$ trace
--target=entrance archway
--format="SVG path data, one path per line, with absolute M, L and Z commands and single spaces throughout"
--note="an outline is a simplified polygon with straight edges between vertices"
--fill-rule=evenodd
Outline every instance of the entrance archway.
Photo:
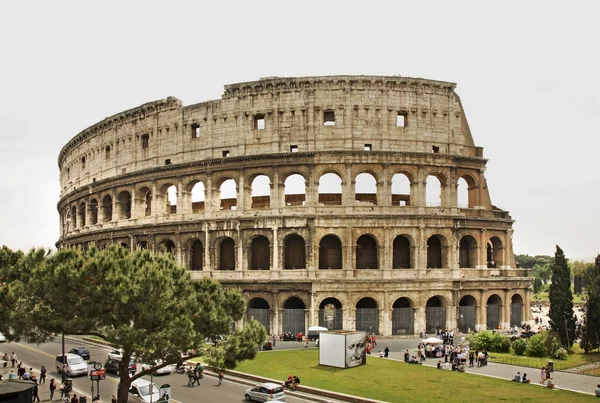
M 437 296 L 434 296 L 427 301 L 426 308 L 426 333 L 435 333 L 439 329 L 445 329 L 446 325 L 446 313 L 444 305 L 441 298 Z
M 247 313 L 248 320 L 253 319 L 257 321 L 265 327 L 267 335 L 271 334 L 270 327 L 270 308 L 268 303 L 265 299 L 261 298 L 253 298 L 248 302 L 248 306 Z
M 299 333 L 305 334 L 305 313 L 306 307 L 303 301 L 297 297 L 291 297 L 286 300 L 283 306 L 282 331 L 285 332 L 292 332 L 295 336 Z
M 325 327 L 329 330 L 339 330 L 343 329 L 343 323 L 342 304 L 338 299 L 334 298 L 325 298 L 321 303 L 319 307 L 319 326 Z
M 379 334 L 379 311 L 377 303 L 373 298 L 365 297 L 358 301 L 356 305 L 356 331 L 365 331 L 370 334 Z
M 477 303 L 474 297 L 470 295 L 467 295 L 462 297 L 459 303 L 459 311 L 457 327 L 462 333 L 467 333 L 471 330 L 475 330 L 476 320 L 476 307 Z
M 515 326 L 520 327 L 523 322 L 523 300 L 520 294 L 514 294 L 511 299 L 511 309 L 510 326 L 513 327 Z
M 487 303 L 487 312 L 486 325 L 487 329 L 497 329 L 500 323 L 500 314 L 501 306 L 502 302 L 501 297 L 496 294 L 489 296 Z
M 392 320 L 392 335 L 410 335 L 414 334 L 414 312 L 412 307 L 408 298 L 403 297 L 398 299 L 393 303 Z

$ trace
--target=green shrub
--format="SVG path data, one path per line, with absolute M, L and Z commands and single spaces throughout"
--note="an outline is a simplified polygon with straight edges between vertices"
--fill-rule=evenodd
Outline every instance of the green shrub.
M 546 342 L 547 342 L 547 332 L 541 332 L 531 337 L 527 343 L 527 346 L 525 352 L 526 356 L 539 357 L 545 357 L 549 355 L 549 354 Z
M 492 332 L 487 330 L 472 334 L 469 340 L 469 345 L 471 350 L 489 350 L 492 343 Z
M 493 332 L 491 338 L 491 342 L 490 351 L 495 352 L 509 352 L 511 344 L 510 339 L 507 335 L 497 332 Z
M 512 347 L 515 354 L 519 356 L 522 356 L 525 352 L 527 348 L 527 341 L 523 339 L 517 339 L 512 342 Z
M 564 360 L 568 357 L 568 353 L 567 350 L 561 347 L 554 353 L 554 357 L 557 359 Z

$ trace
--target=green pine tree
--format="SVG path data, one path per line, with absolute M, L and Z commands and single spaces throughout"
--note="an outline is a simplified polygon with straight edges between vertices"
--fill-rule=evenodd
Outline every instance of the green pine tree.
M 581 342 L 581 346 L 586 353 L 596 348 L 600 348 L 600 255 L 597 255 L 594 266 L 589 267 L 587 271 L 583 273 L 583 277 L 586 281 L 587 285 L 586 291 L 587 295 L 587 302 L 585 307 L 584 324 L 582 329 Z
M 576 318 L 573 309 L 573 298 L 571 290 L 571 285 L 570 268 L 562 250 L 557 244 L 556 248 L 554 264 L 552 266 L 552 272 L 550 290 L 549 294 L 550 306 L 549 314 L 551 327 L 559 336 L 561 342 L 564 346 L 571 347 L 575 338 L 576 322 Z

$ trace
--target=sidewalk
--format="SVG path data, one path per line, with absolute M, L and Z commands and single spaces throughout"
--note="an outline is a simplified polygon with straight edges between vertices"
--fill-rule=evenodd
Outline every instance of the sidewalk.
M 543 386 L 539 383 L 541 379 L 541 369 L 489 362 L 488 365 L 483 367 L 466 367 L 466 373 L 494 377 L 504 379 L 508 382 L 512 380 L 517 371 L 522 374 L 526 372 L 531 381 L 531 385 L 536 385 Z M 596 386 L 600 383 L 600 378 L 592 376 L 578 374 L 560 371 L 553 372 L 552 377 L 558 389 L 567 390 L 594 395 Z M 438 359 L 434 358 L 429 358 L 422 364 L 428 366 L 433 367 L 437 366 Z M 403 361 L 403 352 L 390 352 L 390 358 Z

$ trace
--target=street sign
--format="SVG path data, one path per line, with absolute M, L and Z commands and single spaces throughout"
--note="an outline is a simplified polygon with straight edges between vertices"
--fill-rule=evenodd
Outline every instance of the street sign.
M 106 370 L 103 368 L 99 369 L 95 369 L 90 371 L 90 379 L 93 380 L 104 380 L 106 377 Z

